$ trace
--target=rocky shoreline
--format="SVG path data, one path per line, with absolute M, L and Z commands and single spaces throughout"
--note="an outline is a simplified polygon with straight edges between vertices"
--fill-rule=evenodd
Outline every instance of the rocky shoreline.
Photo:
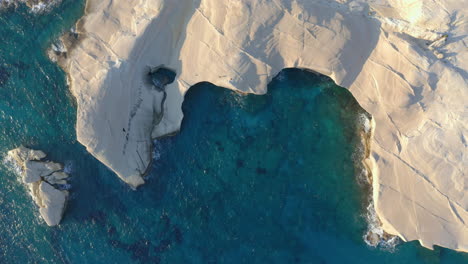
M 20 147 L 9 151 L 7 158 L 20 168 L 20 175 L 22 181 L 28 189 L 35 203 L 39 208 L 39 213 L 49 227 L 59 225 L 65 210 L 69 194 L 67 190 L 69 187 L 67 180 L 70 176 L 63 171 L 62 164 L 44 160 L 46 155 L 43 151 L 29 149 L 20 145 Z
M 366 232 L 363 236 L 364 241 L 370 246 L 391 249 L 397 244 L 398 238 L 397 236 L 387 233 L 382 227 L 382 223 L 377 214 L 374 207 L 373 191 L 373 181 L 374 183 L 373 173 L 375 165 L 371 158 L 372 146 L 372 141 L 375 130 L 375 122 L 371 115 L 361 114 L 360 120 L 357 122 L 361 125 L 358 131 L 360 135 L 363 152 L 359 159 L 360 164 L 356 166 L 356 173 L 358 182 L 360 183 L 367 197 L 365 203 L 366 219 L 368 227 Z
M 67 72 L 71 90 L 77 101 L 77 139 L 90 153 L 111 169 L 124 181 L 134 188 L 144 183 L 143 176 L 151 161 L 152 139 L 178 131 L 183 117 L 181 107 L 185 93 L 192 86 L 200 82 L 209 82 L 222 87 L 247 93 L 264 94 L 268 83 L 281 69 L 293 67 L 312 70 L 331 77 L 338 85 L 349 89 L 363 108 L 370 113 L 377 125 L 367 163 L 372 165 L 372 200 L 382 228 L 386 233 L 399 236 L 404 241 L 419 240 L 424 247 L 431 248 L 437 245 L 461 251 L 468 251 L 467 223 L 468 218 L 464 166 L 466 144 L 463 106 L 466 95 L 466 46 L 462 40 L 467 28 L 462 19 L 467 10 L 460 4 L 452 1 L 414 1 L 410 3 L 393 0 L 375 2 L 361 1 L 294 1 L 282 0 L 273 2 L 251 1 L 222 2 L 210 0 L 154 1 L 154 5 L 147 5 L 146 1 L 102 1 L 88 0 L 84 17 L 78 23 L 80 38 L 74 48 L 66 50 L 66 58 L 58 60 L 59 65 Z M 147 66 L 163 64 L 177 72 L 177 79 L 167 87 L 167 96 L 152 89 L 143 79 Z M 154 125 L 154 113 L 163 113 L 162 120 Z

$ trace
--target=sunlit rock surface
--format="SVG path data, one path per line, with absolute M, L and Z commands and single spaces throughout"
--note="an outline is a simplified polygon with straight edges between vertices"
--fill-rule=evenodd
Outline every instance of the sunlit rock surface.
M 19 168 L 23 183 L 27 186 L 33 199 L 38 207 L 41 216 L 49 226 L 55 226 L 59 224 L 62 218 L 65 209 L 68 196 L 68 190 L 60 190 L 66 188 L 68 175 L 64 172 L 61 164 L 43 160 L 46 156 L 44 152 L 37 150 L 31 150 L 22 146 L 8 152 L 8 158 L 16 164 Z
M 77 137 L 89 152 L 114 171 L 123 180 L 135 188 L 145 182 L 142 177 L 150 164 L 152 139 L 178 131 L 183 117 L 181 109 L 184 94 L 194 84 L 204 81 L 238 91 L 261 94 L 266 92 L 267 83 L 283 68 L 292 67 L 306 68 L 329 76 L 338 84 L 349 89 L 364 108 L 372 115 L 375 126 L 371 155 L 367 162 L 372 169 L 374 208 L 385 233 L 399 235 L 404 240 L 419 240 L 424 247 L 436 245 L 468 252 L 466 149 L 466 114 L 468 50 L 465 43 L 467 10 L 462 1 L 409 1 L 283 0 L 268 1 L 252 0 L 223 1 L 213 0 L 132 0 L 87 0 L 86 15 L 77 24 L 77 40 L 73 49 L 67 48 L 67 57 L 60 57 L 56 60 L 67 71 L 72 92 L 78 102 Z M 144 80 L 150 69 L 160 65 L 173 69 L 177 74 L 175 82 L 166 86 L 163 93 Z

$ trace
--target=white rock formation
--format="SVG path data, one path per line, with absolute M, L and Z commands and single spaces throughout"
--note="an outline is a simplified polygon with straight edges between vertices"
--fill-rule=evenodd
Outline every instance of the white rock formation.
M 468 55 L 466 43 L 467 9 L 463 1 L 445 0 L 348 0 L 230 0 L 87 0 L 86 15 L 76 24 L 81 38 L 59 63 L 68 73 L 71 89 L 78 102 L 77 137 L 89 152 L 109 167 L 123 180 L 134 187 L 144 183 L 142 176 L 150 164 L 152 138 L 174 133 L 179 129 L 182 118 L 181 106 L 184 94 L 194 84 L 205 81 L 230 89 L 259 94 L 265 93 L 268 82 L 283 68 L 292 67 L 307 68 L 329 76 L 338 84 L 349 89 L 364 108 L 372 114 L 376 126 L 369 163 L 373 165 L 373 194 L 376 211 L 385 232 L 399 236 L 405 241 L 418 240 L 427 248 L 437 245 L 468 252 L 468 206 L 466 164 L 467 132 L 466 100 L 468 96 L 467 73 Z M 148 67 L 162 65 L 177 71 L 177 81 L 166 87 L 167 95 L 162 120 L 157 119 L 163 94 L 151 88 L 144 80 Z
M 68 192 L 59 190 L 55 188 L 45 181 L 41 181 L 39 188 L 39 197 L 41 198 L 40 213 L 43 218 L 49 226 L 54 226 L 59 224 L 62 218 L 63 213 L 65 208 L 66 201 L 68 196 Z
M 30 183 L 35 182 L 41 180 L 41 178 L 48 176 L 64 168 L 60 164 L 51 162 L 44 162 L 32 160 L 27 160 L 24 163 L 23 183 Z
M 64 190 L 60 190 L 51 185 L 60 184 L 67 184 L 66 180 L 69 175 L 63 172 L 63 168 L 61 164 L 48 161 L 42 161 L 42 159 L 46 157 L 45 153 L 41 151 L 28 149 L 22 146 L 19 147 L 8 152 L 8 157 L 16 163 L 21 168 L 22 180 L 29 189 L 34 202 L 38 205 L 40 214 L 45 221 L 50 226 L 54 226 L 59 224 L 65 209 L 68 196 L 68 191 Z

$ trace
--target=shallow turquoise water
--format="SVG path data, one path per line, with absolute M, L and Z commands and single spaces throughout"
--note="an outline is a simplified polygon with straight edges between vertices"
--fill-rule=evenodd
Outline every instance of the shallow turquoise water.
M 392 252 L 367 247 L 361 238 L 367 228 L 364 217 L 365 191 L 357 184 L 353 160 L 358 142 L 356 119 L 360 109 L 348 91 L 335 85 L 328 79 L 300 70 L 284 70 L 269 86 L 269 93 L 264 96 L 242 96 L 209 84 L 200 84 L 190 90 L 183 107 L 186 116 L 179 135 L 156 142 L 156 159 L 146 185 L 135 192 L 119 181 L 115 175 L 89 155 L 75 139 L 75 107 L 66 86 L 63 72 L 46 58 L 45 51 L 52 39 L 71 26 L 82 13 L 83 3 L 79 1 L 65 1 L 50 14 L 40 16 L 29 14 L 26 9 L 0 13 L 0 154 L 21 144 L 46 151 L 50 159 L 69 164 L 73 173 L 71 199 L 62 223 L 58 228 L 49 228 L 38 218 L 37 209 L 14 173 L 2 164 L 0 170 L 0 263 L 468 263 L 468 255 L 444 249 L 430 251 L 420 247 L 416 242 L 401 244 Z

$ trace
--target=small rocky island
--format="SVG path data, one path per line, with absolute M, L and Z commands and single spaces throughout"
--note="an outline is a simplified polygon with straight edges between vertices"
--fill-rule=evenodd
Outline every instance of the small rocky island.
M 67 190 L 68 186 L 66 179 L 70 176 L 64 172 L 62 164 L 44 160 L 46 155 L 43 151 L 30 149 L 20 146 L 21 147 L 8 151 L 8 158 L 13 162 L 20 167 L 21 171 L 22 182 L 29 188 L 31 196 L 39 208 L 40 214 L 45 221 L 50 226 L 55 226 L 59 224 L 62 218 L 66 205 L 69 194 Z

